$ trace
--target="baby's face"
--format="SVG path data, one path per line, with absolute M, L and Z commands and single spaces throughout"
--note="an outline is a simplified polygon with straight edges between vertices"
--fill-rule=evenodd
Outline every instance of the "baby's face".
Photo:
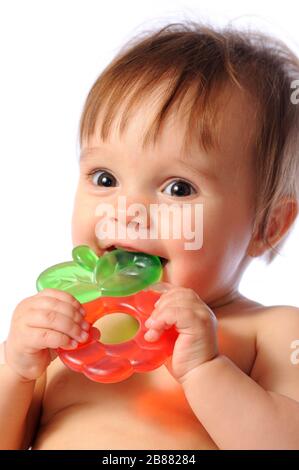
M 164 257 L 167 261 L 163 270 L 163 280 L 177 286 L 193 288 L 207 304 L 215 306 L 235 295 L 240 277 L 249 260 L 246 251 L 252 235 L 254 184 L 254 179 L 251 150 L 248 143 L 251 130 L 251 111 L 245 99 L 233 93 L 229 101 L 225 100 L 219 132 L 220 148 L 206 152 L 195 147 L 186 155 L 181 153 L 186 121 L 175 114 L 168 119 L 156 144 L 142 149 L 141 143 L 154 109 L 146 102 L 135 115 L 120 138 L 114 127 L 109 139 L 104 143 L 99 136 L 94 136 L 82 145 L 82 156 L 80 162 L 80 174 L 74 207 L 72 227 L 73 245 L 87 244 L 101 256 L 107 247 L 128 246 L 136 250 Z M 169 205 L 175 204 L 182 208 L 186 203 L 191 208 L 189 220 L 185 219 L 191 231 L 202 230 L 203 244 L 199 249 L 185 249 L 187 240 L 182 232 L 180 239 L 169 238 L 164 240 L 159 229 L 157 238 L 150 238 L 149 230 L 157 220 L 150 219 L 151 204 L 163 204 Z M 126 198 L 126 208 L 135 203 L 142 204 L 148 217 L 144 233 L 148 234 L 147 238 L 133 240 L 127 232 L 126 238 L 112 237 L 99 240 L 97 227 L 103 222 L 128 225 L 135 218 L 119 210 L 120 195 Z M 95 211 L 104 203 L 116 211 L 114 216 Z M 203 227 L 198 222 L 198 206 L 203 208 Z M 133 226 L 138 230 L 138 224 Z

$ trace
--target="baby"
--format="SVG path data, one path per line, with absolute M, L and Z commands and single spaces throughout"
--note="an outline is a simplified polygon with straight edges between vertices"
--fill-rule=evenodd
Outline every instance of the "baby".
M 298 191 L 299 109 L 294 98 L 294 80 L 299 77 L 299 60 L 283 43 L 258 33 L 214 28 L 187 21 L 150 32 L 128 44 L 97 79 L 87 98 L 80 124 L 80 173 L 72 221 L 73 245 L 89 245 L 99 256 L 116 247 L 160 256 L 163 261 L 163 282 L 166 287 L 147 322 L 145 340 L 155 342 L 168 327 L 174 326 L 178 333 L 173 352 L 165 365 L 146 373 L 136 373 L 122 382 L 111 384 L 98 383 L 66 368 L 54 352 L 57 347 L 71 349 L 88 339 L 89 324 L 84 320 L 80 303 L 70 294 L 56 289 L 46 289 L 23 300 L 16 306 L 7 339 L 2 346 L 0 417 L 2 449 L 225 449 L 299 449 L 299 367 L 295 350 L 299 337 L 299 308 L 283 305 L 266 307 L 240 294 L 238 288 L 242 274 L 253 258 L 263 256 L 270 262 L 276 255 L 297 216 Z M 152 204 L 190 206 L 190 226 L 195 228 L 196 206 L 203 206 L 203 244 L 195 249 L 186 249 L 184 237 L 166 239 L 159 233 L 157 238 L 100 238 L 96 227 L 107 215 L 97 215 L 98 206 L 105 203 L 116 209 L 121 196 L 126 198 L 126 207 L 142 203 L 148 214 Z M 113 222 L 138 223 L 128 211 L 116 212 Z M 153 222 L 148 216 L 145 230 L 149 231 Z

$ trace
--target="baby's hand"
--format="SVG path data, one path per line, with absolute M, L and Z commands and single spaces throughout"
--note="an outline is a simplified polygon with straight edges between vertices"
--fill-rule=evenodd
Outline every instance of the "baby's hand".
M 85 342 L 88 337 L 89 324 L 83 320 L 84 312 L 79 302 L 71 295 L 57 289 L 46 289 L 36 294 L 21 301 L 17 306 L 12 317 L 9 334 L 5 344 L 5 362 L 19 375 L 22 380 L 27 381 L 34 380 L 40 377 L 55 355 L 51 348 L 55 349 L 59 347 L 66 349 L 75 348 L 79 342 Z
M 169 328 L 174 325 L 179 334 L 175 344 L 171 360 L 171 365 L 166 364 L 169 370 L 173 376 L 178 382 L 183 383 L 190 372 L 204 363 L 212 359 L 218 355 L 218 348 L 216 331 L 217 325 L 217 321 L 214 314 L 211 310 L 199 297 L 192 289 L 180 287 L 172 287 L 166 293 L 162 294 L 156 305 L 150 317 L 146 320 L 145 325 L 149 329 L 145 335 L 145 339 L 149 341 L 155 341 L 160 337 L 164 330 Z

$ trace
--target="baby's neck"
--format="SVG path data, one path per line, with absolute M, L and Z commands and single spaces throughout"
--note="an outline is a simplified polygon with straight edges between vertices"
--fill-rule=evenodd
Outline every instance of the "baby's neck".
M 233 289 L 222 295 L 212 300 L 207 303 L 208 305 L 212 310 L 219 309 L 225 306 L 232 304 L 241 299 L 244 298 L 235 287 Z
M 214 301 L 208 303 L 208 305 L 217 317 L 218 318 L 232 314 L 239 313 L 243 310 L 247 310 L 251 308 L 260 307 L 262 304 L 254 301 L 242 295 L 236 290 L 235 290 L 220 298 Z

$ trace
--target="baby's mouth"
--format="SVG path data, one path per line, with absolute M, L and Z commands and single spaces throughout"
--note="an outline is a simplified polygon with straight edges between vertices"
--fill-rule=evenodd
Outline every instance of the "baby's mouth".
M 162 257 L 159 256 L 159 258 L 163 267 L 165 267 L 168 262 L 168 260 L 166 258 Z
M 136 250 L 130 247 L 123 247 L 114 245 L 110 245 L 112 246 L 107 247 L 104 252 L 103 254 L 105 255 L 107 253 L 117 249 L 122 249 L 128 251 L 134 252 L 138 252 L 138 250 Z M 161 256 L 158 256 L 158 259 L 159 258 L 163 268 L 165 267 L 169 260 Z M 146 254 L 150 254 L 152 253 L 148 253 Z M 153 255 L 156 256 L 158 255 Z

